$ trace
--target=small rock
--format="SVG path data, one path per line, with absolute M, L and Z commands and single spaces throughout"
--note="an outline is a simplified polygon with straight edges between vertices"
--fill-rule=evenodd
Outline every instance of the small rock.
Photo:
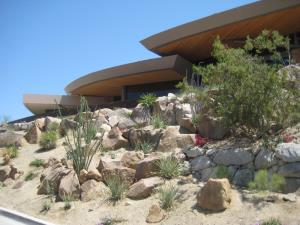
M 161 221 L 165 218 L 165 216 L 164 212 L 163 212 L 158 204 L 153 204 L 150 208 L 146 220 L 147 223 L 157 223 Z
M 282 195 L 282 199 L 285 201 L 294 202 L 296 202 L 297 199 L 296 194 L 291 193 L 289 194 Z
M 190 161 L 192 171 L 198 171 L 204 169 L 205 169 L 211 166 L 212 163 L 211 163 L 210 159 L 206 156 L 202 156 L 195 158 Z
M 132 199 L 143 199 L 149 197 L 152 193 L 154 189 L 154 188 L 163 183 L 163 179 L 159 177 L 150 177 L 152 178 L 147 178 L 139 180 L 138 182 L 133 184 L 129 189 L 126 196 Z
M 194 147 L 187 148 L 183 150 L 183 153 L 189 158 L 195 158 L 199 156 L 201 156 L 205 154 L 205 149 L 202 148 L 197 146 L 192 146 Z
M 139 162 L 136 166 L 136 172 L 135 176 L 136 180 L 139 180 L 143 178 L 147 178 L 149 177 L 156 176 L 158 172 L 157 163 L 159 162 L 160 158 L 159 156 L 155 155 L 151 155 Z

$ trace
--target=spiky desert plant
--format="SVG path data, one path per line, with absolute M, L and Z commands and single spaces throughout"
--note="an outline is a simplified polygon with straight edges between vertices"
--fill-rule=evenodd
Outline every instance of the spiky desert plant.
M 43 167 L 45 163 L 46 162 L 42 159 L 39 159 L 38 158 L 34 159 L 33 161 L 31 161 L 29 165 L 33 167 Z
M 71 205 L 72 207 L 71 203 L 74 199 L 72 195 L 65 195 L 62 199 L 64 203 L 64 210 L 68 210 L 71 209 Z
M 273 218 L 271 218 L 267 220 L 262 223 L 261 225 L 282 225 L 281 221 L 279 219 Z
M 87 101 L 84 97 L 80 97 L 80 105 L 77 116 L 77 122 L 75 128 L 70 131 L 72 132 L 67 133 L 65 137 L 66 146 L 65 147 L 67 153 L 67 157 L 73 161 L 73 165 L 76 172 L 78 177 L 82 169 L 88 170 L 91 162 L 95 154 L 101 149 L 104 131 L 100 131 L 98 136 L 95 122 L 92 119 L 94 116 L 89 107 Z
M 138 101 L 141 104 L 145 107 L 148 108 L 152 108 L 156 100 L 157 96 L 155 94 L 151 93 L 145 93 L 147 94 L 143 94 Z
M 135 149 L 139 151 L 141 151 L 146 154 L 149 153 L 153 150 L 154 146 L 152 143 L 145 141 L 141 142 L 139 142 L 135 145 Z
M 159 160 L 156 164 L 159 173 L 161 177 L 168 179 L 171 179 L 180 175 L 181 173 L 181 165 L 179 161 L 175 158 L 171 156 L 169 156 Z
M 173 184 L 167 184 L 163 186 L 162 186 L 158 189 L 158 193 L 160 202 L 162 209 L 169 210 L 174 206 L 175 201 L 179 199 L 180 198 L 180 194 L 178 188 Z
M 56 131 L 50 130 L 52 131 L 47 131 L 43 133 L 42 132 L 41 138 L 39 143 L 42 148 L 46 150 L 48 150 L 56 148 L 57 144 L 58 134 Z
M 114 202 L 118 201 L 122 198 L 124 194 L 127 189 L 127 187 L 124 183 L 122 179 L 118 176 L 117 175 L 113 175 L 113 176 L 108 177 L 105 182 L 110 190 L 111 193 L 110 200 Z
M 153 116 L 152 116 L 151 120 L 151 124 L 154 128 L 161 129 L 165 129 L 167 127 L 167 123 L 166 122 L 162 117 L 161 115 L 157 114 Z
M 4 161 L 7 165 L 9 163 L 11 159 L 15 158 L 19 155 L 19 151 L 17 147 L 15 145 L 11 145 L 7 147 L 6 148 L 3 154 Z
M 24 179 L 25 181 L 29 181 L 34 179 L 34 178 L 38 176 L 38 174 L 31 171 L 27 173 Z

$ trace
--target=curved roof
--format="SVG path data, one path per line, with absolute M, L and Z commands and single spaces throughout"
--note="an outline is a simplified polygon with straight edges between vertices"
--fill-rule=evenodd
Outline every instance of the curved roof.
M 212 15 L 205 18 L 181 25 L 154 35 L 140 41 L 145 47 L 161 56 L 165 56 L 174 54 L 178 54 L 193 62 L 196 62 L 210 57 L 211 49 L 211 45 L 216 36 L 219 35 L 223 42 L 230 44 L 234 44 L 244 39 L 247 35 L 254 36 L 258 35 L 263 29 L 276 30 L 285 35 L 292 32 L 300 31 L 300 0 L 264 0 Z
M 178 80 L 182 79 L 192 67 L 191 63 L 179 56 L 175 55 L 166 57 L 147 60 L 131 63 L 106 69 L 92 73 L 75 80 L 65 87 L 65 91 L 70 94 L 75 95 L 98 96 L 121 96 L 123 86 L 169 81 Z

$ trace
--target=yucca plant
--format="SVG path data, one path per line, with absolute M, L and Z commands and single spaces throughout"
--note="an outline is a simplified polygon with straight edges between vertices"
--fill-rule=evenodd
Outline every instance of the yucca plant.
M 168 179 L 171 179 L 177 177 L 181 174 L 181 165 L 179 161 L 176 158 L 169 156 L 159 160 L 156 164 L 159 173 L 161 177 Z
M 42 132 L 41 138 L 39 142 L 40 145 L 43 149 L 48 150 L 56 148 L 57 144 L 58 134 L 56 131 L 50 130 L 52 131 L 47 131 L 43 133 Z
M 124 183 L 122 179 L 118 176 L 117 175 L 113 175 L 113 176 L 108 177 L 105 181 L 107 185 L 110 190 L 111 194 L 110 200 L 111 200 L 114 202 L 118 201 L 122 198 L 124 194 L 127 189 L 127 187 Z
M 138 101 L 141 104 L 145 107 L 150 108 L 152 108 L 156 100 L 157 96 L 155 94 L 151 93 L 145 93 L 147 94 L 143 94 Z
M 165 186 L 161 186 L 158 190 L 159 198 L 162 209 L 169 210 L 174 206 L 175 201 L 179 199 L 180 198 L 180 194 L 178 189 L 175 185 L 171 184 L 166 184 Z
M 80 105 L 77 116 L 77 121 L 75 129 L 72 129 L 71 132 L 66 134 L 65 138 L 66 146 L 65 146 L 67 153 L 67 157 L 73 161 L 73 165 L 76 172 L 79 177 L 79 174 L 82 169 L 88 170 L 91 162 L 95 154 L 101 149 L 103 136 L 103 131 L 100 131 L 100 135 L 97 135 L 97 131 L 95 123 L 92 119 L 95 116 L 90 114 L 92 114 L 87 101 L 83 96 L 80 100 Z
M 162 117 L 161 115 L 157 114 L 153 116 L 152 116 L 151 120 L 151 124 L 154 128 L 161 129 L 165 129 L 167 127 L 167 123 L 166 122 Z
M 145 154 L 147 154 L 151 152 L 153 150 L 154 146 L 152 143 L 145 141 L 143 142 L 139 142 L 135 145 L 135 149 L 139 151 L 141 151 Z

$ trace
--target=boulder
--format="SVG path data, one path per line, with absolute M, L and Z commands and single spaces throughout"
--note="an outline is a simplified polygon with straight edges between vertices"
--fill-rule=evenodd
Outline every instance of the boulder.
M 42 133 L 38 126 L 35 124 L 34 124 L 25 135 L 26 136 L 24 136 L 28 143 L 32 144 L 36 144 L 39 143 L 40 138 Z
M 260 150 L 255 159 L 255 168 L 258 169 L 266 169 L 271 167 L 276 164 L 278 162 L 275 156 L 275 155 L 274 151 L 271 151 L 263 148 L 263 149 Z
M 45 128 L 46 130 L 49 129 L 50 125 L 51 127 L 51 124 L 55 123 L 59 125 L 60 127 L 61 119 L 49 116 L 48 115 L 45 119 Z
M 79 180 L 79 181 L 81 184 L 88 180 L 92 179 L 97 181 L 99 181 L 97 182 L 102 181 L 102 177 L 98 170 L 91 170 L 87 171 L 84 169 L 80 171 Z
M 289 163 L 284 165 L 280 167 L 278 173 L 283 176 L 286 177 L 291 177 L 300 178 L 300 162 L 295 162 L 293 163 Z
M 122 133 L 118 127 L 116 126 L 109 131 L 109 132 L 105 134 L 103 138 L 103 142 L 102 143 L 104 148 L 109 149 L 115 150 L 121 148 L 126 148 L 129 146 L 128 141 L 124 138 L 122 137 Z
M 138 143 L 142 142 L 146 142 L 151 144 L 155 147 L 153 148 L 157 147 L 163 132 L 161 129 L 154 129 L 153 126 L 147 126 L 145 127 L 137 129 L 133 128 L 132 128 L 128 131 L 126 135 L 131 147 L 134 148 Z
M 9 178 L 13 179 L 14 180 L 18 179 L 21 175 L 23 175 L 24 172 L 20 170 L 13 165 L 10 165 L 10 169 Z
M 77 122 L 73 120 L 65 118 L 64 120 L 63 118 L 60 124 L 60 129 L 63 133 L 67 133 L 70 130 L 74 130 L 76 128 L 77 124 Z
M 45 128 L 46 123 L 45 122 L 45 118 L 39 118 L 34 121 L 35 126 L 36 124 L 38 128 L 43 131 Z
M 105 116 L 107 119 L 113 112 L 113 110 L 108 108 L 102 108 L 102 109 L 94 111 L 94 115 L 98 115 L 101 114 Z
M 251 153 L 251 149 L 247 148 L 234 148 L 236 149 L 231 149 L 223 150 L 221 149 L 217 151 L 213 160 L 214 163 L 228 166 L 229 165 L 244 165 L 250 163 L 253 159 L 253 154 Z
M 224 138 L 228 133 L 229 132 L 228 128 L 225 127 L 221 119 L 212 117 L 204 116 L 202 120 L 197 124 L 197 129 L 199 133 L 202 137 L 204 137 L 215 140 L 220 140 Z
M 157 164 L 161 158 L 160 156 L 156 155 L 151 155 L 146 158 L 138 163 L 136 166 L 136 172 L 135 176 L 136 180 L 141 180 L 139 179 L 155 176 L 159 173 L 158 172 Z
M 143 199 L 149 197 L 152 193 L 155 187 L 156 187 L 159 185 L 163 184 L 163 179 L 159 177 L 150 177 L 152 178 L 147 178 L 139 180 L 136 184 L 135 182 L 132 186 L 131 185 L 127 193 L 127 197 L 133 199 Z
M 176 118 L 177 124 L 181 124 L 180 123 L 183 117 L 184 118 L 192 118 L 192 109 L 190 104 L 188 103 L 183 103 L 185 104 L 180 104 L 176 105 Z
M 0 168 L 0 182 L 4 182 L 8 177 L 9 179 L 10 171 L 11 171 L 10 166 L 7 165 Z
M 299 191 L 300 185 L 300 178 L 285 178 L 285 184 L 283 186 L 283 193 L 292 193 L 297 191 L 298 189 Z
M 295 162 L 300 161 L 300 144 L 295 143 L 291 142 L 289 143 L 282 143 L 277 145 L 275 152 L 276 152 L 276 156 L 285 162 Z
M 203 156 L 205 153 L 205 149 L 197 146 L 193 146 L 191 147 L 185 148 L 183 151 L 184 154 L 190 159 L 195 158 L 199 156 Z
M 61 200 L 64 200 L 64 198 L 70 196 L 74 200 L 80 199 L 80 186 L 78 178 L 75 172 L 73 171 L 71 171 L 71 172 L 62 178 L 60 182 L 58 191 L 58 195 Z
M 147 223 L 157 223 L 161 221 L 165 218 L 165 214 L 162 210 L 158 204 L 154 204 L 150 207 L 146 220 Z
M 38 188 L 38 194 L 49 194 L 49 192 L 52 192 L 53 194 L 57 194 L 58 192 L 59 187 L 61 179 L 65 176 L 69 174 L 72 171 L 69 169 L 65 168 L 62 164 L 58 162 L 59 163 L 55 163 L 51 166 L 45 169 L 42 173 L 40 179 L 41 183 Z
M 155 102 L 153 106 L 153 110 L 155 114 L 161 115 L 165 112 L 168 102 L 168 97 L 164 96 L 160 97 L 158 97 Z
M 206 156 L 200 156 L 196 158 L 195 158 L 190 161 L 192 171 L 197 171 L 211 167 L 212 163 L 210 159 Z
M 192 118 L 181 118 L 178 124 L 182 127 L 188 131 L 190 132 L 188 133 L 193 133 L 193 135 L 196 131 L 196 129 L 192 121 Z
M 81 187 L 81 199 L 84 203 L 85 202 L 106 196 L 109 191 L 108 187 L 103 183 L 102 182 L 98 182 L 94 180 L 88 180 L 82 184 Z
M 23 135 L 12 131 L 6 131 L 1 133 L 0 134 L 0 147 L 5 147 L 10 145 L 14 145 L 18 147 L 20 147 L 24 145 L 26 143 L 23 137 Z
M 111 127 L 107 124 L 102 124 L 100 127 L 100 129 L 104 131 L 105 132 L 109 132 L 111 129 Z
M 144 155 L 143 152 L 138 152 L 132 151 L 134 152 L 128 152 L 124 153 L 121 159 L 121 163 L 126 167 L 134 169 L 136 169 L 137 164 L 142 160 L 144 159 Z
M 138 104 L 133 110 L 131 115 L 131 119 L 136 123 L 140 125 L 148 125 L 151 120 L 151 112 L 149 108 L 145 107 L 141 104 Z
M 201 181 L 205 181 L 205 182 L 209 180 L 211 178 L 215 179 L 216 177 L 217 179 L 217 174 L 216 176 L 217 171 L 217 167 L 208 167 L 210 168 L 206 168 L 200 171 L 201 179 Z
M 254 177 L 254 171 L 250 169 L 241 169 L 236 172 L 234 177 L 233 180 L 233 184 L 237 185 L 238 186 L 247 187 L 250 181 L 252 181 Z
M 109 117 L 109 124 L 111 127 L 116 126 L 118 126 L 119 129 L 124 130 L 130 129 L 130 128 L 135 126 L 136 124 L 135 122 L 128 117 L 122 116 L 124 117 L 121 117 L 116 115 Z
M 226 209 L 229 207 L 231 200 L 231 188 L 228 179 L 209 179 L 208 181 L 200 191 L 197 195 L 197 204 L 200 208 L 209 210 L 214 211 L 221 211 Z
M 166 108 L 165 111 L 160 114 L 161 115 L 163 120 L 169 125 L 176 125 L 177 123 L 176 124 L 175 104 L 173 103 L 169 103 Z
M 157 150 L 159 151 L 168 152 L 166 151 L 171 151 L 177 148 L 186 148 L 195 144 L 195 139 L 193 134 L 180 134 L 179 129 L 180 131 L 180 126 L 168 126 L 161 136 L 159 144 Z
M 122 166 L 110 166 L 107 168 L 102 170 L 102 175 L 104 182 L 111 177 L 115 176 L 119 177 L 126 186 L 130 186 L 133 182 L 134 184 L 135 176 L 135 170 L 131 168 L 129 168 Z

